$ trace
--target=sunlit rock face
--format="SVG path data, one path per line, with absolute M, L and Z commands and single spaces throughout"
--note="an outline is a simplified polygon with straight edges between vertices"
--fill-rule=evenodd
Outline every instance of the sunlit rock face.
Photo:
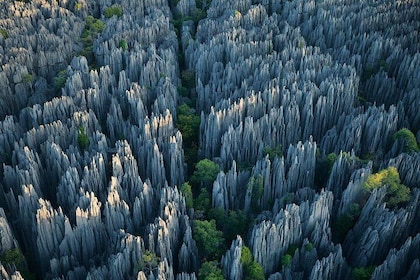
M 249 222 L 242 233 L 226 238 L 216 263 L 224 278 L 237 280 L 249 277 L 250 270 L 241 258 L 243 247 L 248 246 L 266 279 L 352 279 L 358 270 L 369 270 L 373 279 L 413 279 L 420 274 L 420 190 L 420 152 L 416 148 L 420 139 L 420 41 L 418 36 L 420 7 L 416 1 L 370 3 L 354 0 L 333 1 L 235 0 L 193 0 L 47 1 L 43 0 L 21 1 L 3 0 L 0 5 L 0 276 L 5 279 L 23 279 L 35 274 L 38 279 L 163 279 L 194 280 L 202 278 L 201 264 L 212 260 L 201 252 L 194 226 L 197 219 L 218 219 L 214 213 L 227 216 L 243 214 Z M 371 175 L 389 167 L 395 167 L 402 183 L 410 189 L 409 200 L 395 208 L 388 204 L 390 183 L 384 182 L 378 189 L 367 191 L 364 184 Z M 207 188 L 209 209 L 197 210 L 199 189 L 191 179 L 195 162 L 207 158 L 219 164 L 220 170 Z M 186 102 L 201 121 L 192 146 L 179 127 L 179 106 Z M 194 209 L 189 209 L 181 186 L 189 180 L 193 186 Z M 411 130 L 410 136 L 394 137 L 403 127 Z M 227 226 L 217 220 L 219 231 Z

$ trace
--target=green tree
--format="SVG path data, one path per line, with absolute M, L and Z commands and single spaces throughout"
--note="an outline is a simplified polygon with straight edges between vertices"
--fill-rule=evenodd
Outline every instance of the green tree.
M 204 187 L 211 187 L 211 185 L 216 178 L 218 173 L 219 173 L 220 169 L 219 165 L 212 161 L 208 159 L 203 159 L 198 162 L 195 167 L 195 170 L 191 178 L 191 181 L 194 185 Z
M 8 38 L 8 34 L 7 30 L 4 29 L 0 29 L 0 34 L 5 38 L 3 39 L 7 39 Z
M 290 266 L 292 260 L 292 256 L 288 254 L 284 254 L 286 255 L 283 255 L 281 259 L 281 263 L 283 267 L 287 267 Z
M 251 211 L 255 213 L 260 211 L 260 208 L 259 201 L 263 194 L 264 188 L 264 181 L 262 175 L 259 174 L 259 175 L 252 177 L 248 180 L 247 186 L 247 190 L 251 190 Z
M 197 142 L 200 124 L 200 117 L 194 113 L 193 109 L 191 109 L 188 105 L 184 103 L 177 108 L 177 122 L 176 124 L 182 134 L 185 145 L 189 147 L 194 143 L 192 142 Z
M 210 210 L 211 206 L 211 196 L 207 189 L 206 188 L 202 188 L 198 196 L 194 201 L 194 208 L 197 210 L 202 211 L 205 213 L 206 213 Z
M 353 270 L 353 274 L 354 280 L 367 280 L 371 279 L 371 275 L 372 275 L 376 267 L 372 265 L 371 266 L 365 267 L 354 268 Z
M 218 266 L 217 262 L 213 261 L 208 261 L 210 262 L 204 262 L 199 270 L 198 275 L 198 279 L 201 280 L 223 280 L 224 278 L 221 270 Z
M 22 77 L 22 81 L 26 84 L 31 84 L 34 79 L 33 75 L 32 75 L 28 73 L 26 75 L 25 73 Z
M 203 258 L 208 259 L 218 259 L 220 256 L 224 248 L 223 245 L 224 244 L 223 233 L 216 228 L 216 224 L 215 220 L 206 221 L 208 220 L 201 221 L 196 219 L 194 222 L 194 238 L 197 242 L 197 246 Z
M 261 265 L 253 260 L 253 257 L 251 252 L 249 248 L 245 246 L 243 246 L 241 252 L 241 256 L 240 260 L 243 267 L 244 273 L 244 279 L 249 280 L 264 280 L 265 278 L 263 269 Z
M 233 211 L 235 210 L 230 210 L 228 214 L 227 221 L 225 224 L 223 228 L 224 235 L 226 239 L 229 243 L 239 235 L 243 236 L 246 232 L 247 229 L 249 225 L 249 221 L 245 213 L 241 210 Z
M 65 84 L 68 77 L 67 70 L 62 70 L 57 73 L 57 75 L 53 80 L 55 89 L 58 90 L 62 88 Z
M 78 137 L 78 141 L 79 147 L 83 150 L 84 150 L 88 147 L 89 143 L 89 139 L 83 127 L 79 127 Z
M 245 270 L 245 275 L 244 279 L 247 280 L 264 280 L 265 278 L 264 271 L 261 265 L 258 263 L 254 261 L 255 262 L 252 262 L 250 266 L 248 266 Z
M 138 265 L 138 270 L 140 271 L 144 271 L 148 274 L 157 268 L 160 261 L 159 257 L 154 253 L 148 250 L 146 250 L 143 254 L 141 259 L 139 260 Z
M 183 70 L 181 73 L 181 79 L 182 85 L 188 89 L 191 89 L 195 87 L 195 72 L 194 72 L 190 70 Z
M 314 181 L 315 185 L 319 187 L 319 188 L 324 187 L 332 171 L 333 166 L 338 157 L 336 153 L 331 153 L 326 156 L 326 157 L 322 159 L 318 158 L 316 162 L 315 172 L 315 176 Z
M 104 14 L 106 18 L 110 18 L 114 16 L 121 17 L 122 15 L 122 10 L 120 6 L 118 5 L 114 5 L 116 6 L 109 7 L 105 9 Z
M 188 209 L 193 208 L 193 198 L 192 189 L 188 182 L 185 182 L 181 185 L 180 190 L 182 194 L 183 194 L 185 198 L 186 208 Z
M 345 214 L 342 215 L 337 218 L 337 220 L 333 226 L 333 232 L 332 230 L 334 240 L 340 243 L 342 243 L 344 240 L 347 234 L 354 225 L 356 222 L 361 212 L 360 207 L 357 203 L 352 203 L 349 207 Z
M 268 155 L 271 162 L 272 161 L 273 161 L 275 157 L 279 157 L 279 158 L 283 155 L 282 150 L 282 146 L 281 144 L 277 145 L 279 146 L 273 147 L 268 146 L 263 149 L 263 152 L 264 156 Z
M 310 242 L 308 243 L 303 247 L 305 247 L 305 251 L 309 252 L 313 250 L 313 244 Z
M 252 254 L 250 250 L 247 246 L 243 246 L 241 252 L 241 256 L 240 260 L 242 265 L 244 266 L 248 266 L 252 264 L 253 260 L 253 258 Z
M 86 57 L 89 63 L 90 64 L 94 64 L 95 60 L 95 58 L 93 54 L 93 42 L 97 35 L 102 32 L 105 27 L 105 25 L 101 20 L 97 19 L 90 15 L 85 18 L 85 27 L 83 33 L 82 31 L 81 39 L 83 44 L 83 48 L 80 54 Z
M 407 128 L 403 128 L 394 134 L 394 141 L 400 140 L 403 144 L 403 152 L 418 152 L 419 150 L 415 135 L 408 129 Z
M 120 48 L 124 51 L 128 49 L 128 45 L 126 40 L 125 39 L 121 39 L 119 45 Z
M 223 208 L 213 208 L 208 211 L 208 218 L 216 220 L 216 224 L 218 229 L 222 231 L 225 239 L 225 244 L 228 245 L 235 239 L 237 235 L 244 235 L 249 225 L 249 221 L 244 212 L 241 210 L 233 211 L 235 210 L 230 210 L 226 213 Z
M 21 273 L 25 280 L 26 279 L 35 279 L 35 275 L 29 271 L 25 258 L 19 248 L 12 248 L 14 249 L 7 250 L 2 254 L 0 256 L 0 262 L 4 265 L 8 264 L 11 265 L 15 265 L 17 270 Z
M 371 191 L 374 189 L 384 186 L 386 186 L 387 190 L 386 200 L 387 206 L 391 208 L 400 206 L 404 204 L 409 201 L 410 197 L 410 189 L 401 183 L 398 171 L 395 167 L 387 167 L 389 168 L 380 171 L 380 172 L 370 175 L 367 180 L 363 185 L 366 190 Z

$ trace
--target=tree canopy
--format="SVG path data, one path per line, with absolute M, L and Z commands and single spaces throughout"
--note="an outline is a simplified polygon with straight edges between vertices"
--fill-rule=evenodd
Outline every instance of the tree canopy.
M 198 275 L 198 279 L 201 280 L 223 280 L 224 278 L 221 269 L 218 267 L 217 262 L 213 261 L 208 261 L 210 262 L 204 262 L 199 270 Z
M 253 257 L 251 252 L 249 248 L 245 246 L 243 246 L 241 252 L 241 256 L 240 260 L 243 267 L 244 273 L 244 279 L 249 280 L 264 280 L 265 278 L 264 272 L 262 266 L 258 263 L 253 260 Z
M 181 192 L 184 196 L 186 205 L 186 209 L 194 208 L 193 207 L 193 198 L 192 189 L 188 182 L 185 182 L 181 185 L 180 190 Z
M 197 242 L 197 246 L 202 256 L 206 259 L 217 259 L 221 255 L 223 247 L 224 241 L 222 232 L 216 229 L 216 223 L 214 219 L 209 221 L 205 220 L 202 221 L 198 220 L 194 220 L 194 238 Z
M 420 150 L 417 143 L 415 135 L 408 129 L 407 128 L 403 128 L 394 134 L 394 141 L 400 140 L 403 144 L 403 152 L 417 152 Z
M 214 162 L 208 159 L 203 159 L 198 162 L 195 167 L 195 170 L 191 178 L 191 182 L 196 185 L 198 186 L 205 187 L 210 187 L 213 182 L 216 178 L 220 170 L 220 167 Z
M 406 186 L 401 183 L 398 171 L 395 167 L 387 167 L 389 168 L 380 171 L 380 172 L 370 175 L 367 180 L 364 184 L 365 189 L 371 191 L 374 189 L 384 186 L 386 186 L 387 190 L 387 194 L 386 198 L 387 206 L 392 207 L 397 207 L 409 201 L 410 197 L 410 189 Z

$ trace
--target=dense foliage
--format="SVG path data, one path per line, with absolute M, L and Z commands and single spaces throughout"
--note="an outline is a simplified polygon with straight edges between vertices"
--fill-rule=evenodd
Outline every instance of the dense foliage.
M 221 255 L 224 248 L 224 244 L 223 233 L 216 228 L 216 224 L 215 220 L 209 220 L 211 221 L 206 220 L 200 221 L 202 220 L 194 220 L 194 238 L 197 242 L 197 246 L 199 250 L 200 254 L 203 259 L 211 260 L 218 259 Z
M 370 191 L 385 186 L 387 190 L 386 201 L 388 207 L 392 208 L 400 206 L 408 202 L 410 198 L 410 189 L 406 186 L 402 184 L 397 169 L 394 167 L 389 167 L 386 169 L 384 169 L 377 173 L 370 175 L 364 185 L 365 188 Z

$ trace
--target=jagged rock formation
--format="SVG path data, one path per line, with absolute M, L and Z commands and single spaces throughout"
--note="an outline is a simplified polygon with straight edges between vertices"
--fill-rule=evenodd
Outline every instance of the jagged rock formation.
M 23 271 L 17 264 L 3 262 L 3 256 L 12 249 L 20 248 L 33 272 L 41 279 L 165 279 L 196 280 L 202 260 L 195 241 L 191 220 L 201 216 L 186 212 L 186 202 L 178 187 L 188 180 L 182 134 L 177 128 L 177 106 L 197 100 L 191 111 L 200 114 L 198 158 L 210 158 L 222 167 L 211 188 L 211 205 L 227 214 L 240 210 L 253 221 L 243 236 L 237 236 L 220 261 L 226 279 L 243 279 L 245 274 L 241 261 L 242 246 L 250 247 L 255 261 L 261 264 L 267 279 L 352 279 L 352 269 L 376 264 L 372 279 L 413 279 L 420 274 L 419 240 L 420 154 L 416 149 L 407 152 L 401 139 L 394 139 L 394 134 L 402 128 L 409 128 L 420 142 L 420 42 L 418 38 L 420 6 L 416 1 L 367 1 L 237 0 L 179 0 L 55 1 L 35 0 L 26 2 L 7 0 L 0 3 L 0 273 L 4 279 L 22 279 Z M 411 196 L 406 205 L 391 209 L 385 205 L 386 186 L 367 193 L 363 186 L 370 175 L 390 166 L 397 167 L 402 183 L 410 188 Z M 360 210 L 339 241 L 337 235 L 340 218 L 345 217 L 356 204 Z M 328 170 L 319 170 L 319 166 L 331 152 L 338 155 Z M 177 95 L 185 85 L 184 70 L 193 76 L 187 96 Z M 89 35 L 88 16 L 92 16 L 100 30 Z M 121 9 L 121 15 L 105 16 L 109 8 Z M 151 254 L 157 259 L 152 266 L 145 265 Z M 324 182 L 317 182 L 321 172 L 326 178 Z

